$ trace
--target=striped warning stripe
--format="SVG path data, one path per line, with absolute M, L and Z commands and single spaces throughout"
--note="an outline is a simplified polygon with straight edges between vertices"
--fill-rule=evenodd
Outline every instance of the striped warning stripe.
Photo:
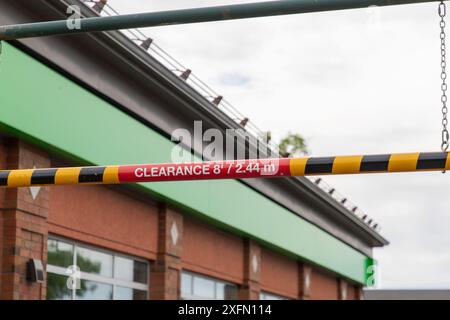
M 115 184 L 119 183 L 118 174 L 118 166 L 102 166 L 100 167 L 89 167 L 67 168 L 36 169 L 16 170 L 10 170 L 0 171 L 0 186 L 15 187 L 21 187 L 35 185 L 58 185 L 81 184 Z
M 335 174 L 350 174 L 384 172 L 429 171 L 450 170 L 450 159 L 447 152 L 435 152 L 433 153 L 415 153 L 393 154 L 355 156 L 317 157 L 294 159 L 291 160 L 291 175 L 312 175 Z
M 309 157 L 286 159 L 264 159 L 229 161 L 204 162 L 185 164 L 156 164 L 88 167 L 37 169 L 5 170 L 0 172 L 0 186 L 5 186 L 10 188 L 37 185 L 101 184 L 112 184 L 138 182 L 195 180 L 204 179 L 237 179 L 316 175 L 339 174 L 352 174 L 386 172 L 433 171 L 450 170 L 450 158 L 448 152 L 435 152 L 433 153 L 411 153 L 353 156 L 319 157 Z

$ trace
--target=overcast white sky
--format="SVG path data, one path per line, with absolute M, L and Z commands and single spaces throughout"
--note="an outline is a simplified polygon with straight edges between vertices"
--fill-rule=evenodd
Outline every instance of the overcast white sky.
M 145 30 L 158 44 L 224 96 L 262 129 L 271 130 L 276 141 L 289 131 L 301 133 L 307 138 L 312 156 L 427 151 L 438 151 L 440 144 L 440 50 L 437 3 L 400 6 L 319 13 L 153 28 Z M 383 235 L 391 242 L 389 246 L 375 251 L 375 257 L 379 262 L 381 279 L 378 286 L 382 288 L 450 288 L 450 173 L 408 173 L 326 177 L 328 181 L 381 224 Z M 165 10 L 237 3 L 256 2 L 249 0 L 109 0 L 110 4 L 122 13 Z

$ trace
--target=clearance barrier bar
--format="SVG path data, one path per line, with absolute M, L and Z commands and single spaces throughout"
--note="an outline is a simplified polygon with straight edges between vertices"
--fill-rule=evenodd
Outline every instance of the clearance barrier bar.
M 425 171 L 441 171 L 450 169 L 450 160 L 448 152 L 438 152 L 434 153 L 413 153 L 355 156 L 315 157 L 243 160 L 215 161 L 179 164 L 146 164 L 64 168 L 5 170 L 0 172 L 0 185 L 11 188 L 38 185 L 105 184 L 115 184 L 145 182 L 221 179 L 265 178 L 316 175 L 392 172 Z
M 259 17 L 305 13 L 360 8 L 366 8 L 370 6 L 384 6 L 408 4 L 427 2 L 434 2 L 438 0 L 281 0 L 263 2 L 198 8 L 144 13 L 107 17 L 97 17 L 80 19 L 80 27 L 75 28 L 69 20 L 63 20 L 31 23 L 18 25 L 0 26 L 0 40 L 10 40 L 23 38 L 89 32 L 117 30 L 133 28 L 150 27 L 183 24 Z

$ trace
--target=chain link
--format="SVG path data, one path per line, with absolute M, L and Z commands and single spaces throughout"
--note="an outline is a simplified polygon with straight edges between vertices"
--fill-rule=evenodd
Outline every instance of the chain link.
M 446 68 L 446 37 L 445 28 L 446 24 L 445 20 L 446 12 L 446 6 L 443 0 L 439 5 L 438 12 L 441 19 L 439 24 L 441 30 L 440 34 L 441 44 L 441 78 L 442 82 L 441 86 L 442 96 L 441 94 L 442 112 L 442 136 L 441 151 L 446 152 L 449 146 L 449 141 L 450 137 L 449 132 L 447 128 L 448 122 L 447 115 L 448 111 L 447 102 L 447 85 L 446 81 L 447 77 Z

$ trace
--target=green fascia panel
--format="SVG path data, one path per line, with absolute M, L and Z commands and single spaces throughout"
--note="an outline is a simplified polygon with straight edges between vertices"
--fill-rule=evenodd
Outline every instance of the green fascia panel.
M 3 51 L 0 57 L 0 129 L 47 149 L 86 164 L 103 165 L 169 162 L 173 142 L 57 72 L 7 43 L 3 43 Z M 248 236 L 284 252 L 309 261 L 362 284 L 366 283 L 366 269 L 368 257 L 240 182 L 233 180 L 214 181 L 144 183 L 139 187 L 169 202 L 181 206 L 187 211 L 211 222 L 240 234 Z

